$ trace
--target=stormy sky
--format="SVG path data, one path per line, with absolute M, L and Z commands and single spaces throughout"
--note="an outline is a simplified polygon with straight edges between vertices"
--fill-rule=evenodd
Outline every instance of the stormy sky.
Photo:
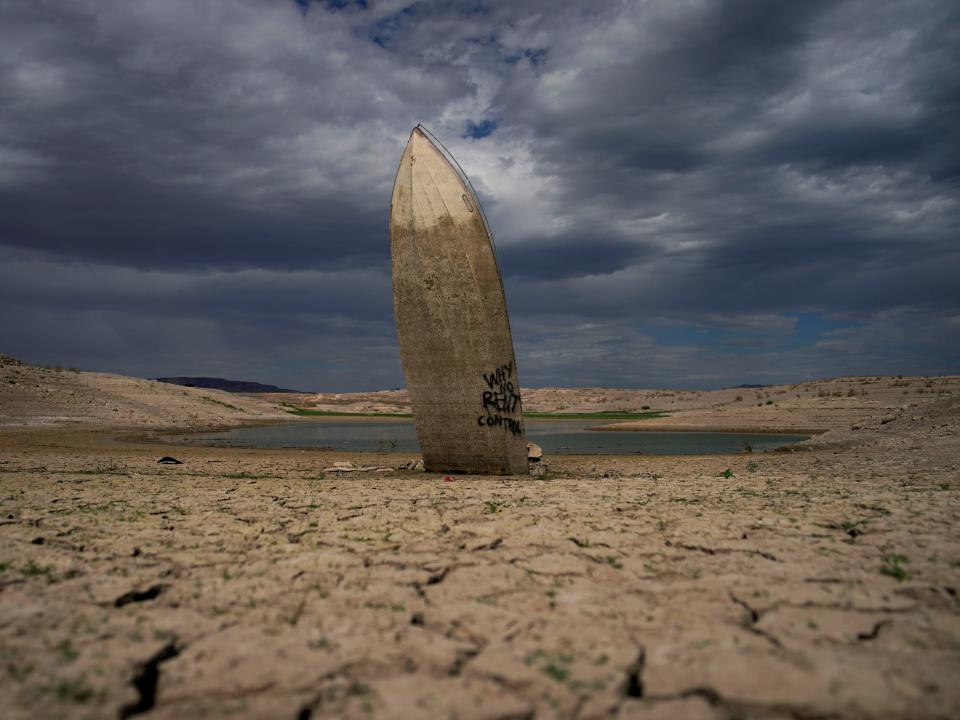
M 840 374 L 960 373 L 960 8 L 954 0 L 562 2 L 555 0 L 412 2 L 408 0 L 0 0 L 0 351 L 31 361 L 137 375 L 211 375 L 316 390 L 360 390 L 403 386 L 393 320 L 387 214 L 394 173 L 411 127 L 421 121 L 444 141 L 473 180 L 490 219 L 505 282 L 521 382 L 526 386 L 718 387 L 743 383 L 795 382 Z

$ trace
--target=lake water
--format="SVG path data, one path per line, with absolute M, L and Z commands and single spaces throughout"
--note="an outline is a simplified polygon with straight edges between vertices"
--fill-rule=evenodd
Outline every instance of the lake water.
M 531 421 L 526 422 L 527 439 L 541 446 L 546 454 L 648 454 L 652 455 L 719 454 L 743 452 L 748 445 L 757 453 L 808 439 L 805 435 L 738 433 L 591 431 L 586 428 L 597 426 L 597 421 Z M 220 432 L 179 435 L 176 439 L 192 443 L 267 448 L 325 448 L 346 451 L 361 451 L 420 452 L 412 420 L 342 420 L 336 419 L 268 426 L 236 428 Z

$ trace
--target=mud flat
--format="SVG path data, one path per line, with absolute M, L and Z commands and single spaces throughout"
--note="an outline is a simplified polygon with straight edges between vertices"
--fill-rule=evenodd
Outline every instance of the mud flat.
M 816 436 L 804 452 L 755 455 L 658 457 L 554 456 L 544 478 L 445 477 L 398 468 L 415 456 L 176 446 L 133 441 L 130 426 L 85 424 L 0 428 L 0 701 L 5 718 L 65 717 L 558 718 L 945 718 L 960 715 L 960 535 L 960 398 L 934 394 Z M 322 471 L 340 462 L 381 468 L 364 472 Z M 183 461 L 179 466 L 156 463 L 165 454 Z

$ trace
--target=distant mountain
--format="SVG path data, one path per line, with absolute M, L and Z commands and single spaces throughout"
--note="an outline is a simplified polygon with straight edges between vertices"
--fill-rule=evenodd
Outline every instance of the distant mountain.
M 156 381 L 188 387 L 192 387 L 212 389 L 235 393 L 298 393 L 303 391 L 280 388 L 276 386 L 249 381 L 239 381 L 220 378 L 206 377 L 193 377 L 179 376 L 177 377 L 166 377 L 154 378 Z
M 768 387 L 768 385 L 760 384 L 740 384 L 742 385 L 735 386 L 731 389 L 754 389 Z

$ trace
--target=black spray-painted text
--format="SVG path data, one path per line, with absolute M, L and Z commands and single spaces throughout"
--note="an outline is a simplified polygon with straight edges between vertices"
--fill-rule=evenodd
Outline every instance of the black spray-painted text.
M 485 415 L 479 416 L 477 420 L 478 426 L 501 427 L 515 435 L 522 433 L 522 421 L 507 416 L 513 414 L 519 406 L 520 396 L 512 379 L 513 375 L 513 361 L 499 367 L 493 372 L 489 374 L 483 373 L 483 379 L 489 389 L 482 392 L 482 404 Z

